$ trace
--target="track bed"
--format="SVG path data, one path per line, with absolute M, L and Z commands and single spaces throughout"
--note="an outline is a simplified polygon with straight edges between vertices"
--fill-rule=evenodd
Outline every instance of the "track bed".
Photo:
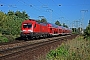
M 76 37 L 78 35 L 68 35 L 66 36 L 56 37 L 43 39 L 30 41 L 24 41 L 13 44 L 15 43 L 12 44 L 2 45 L 0 47 L 0 60 L 39 60 L 39 57 L 44 56 L 52 49 L 55 49 L 57 47 L 64 41 L 70 40 Z

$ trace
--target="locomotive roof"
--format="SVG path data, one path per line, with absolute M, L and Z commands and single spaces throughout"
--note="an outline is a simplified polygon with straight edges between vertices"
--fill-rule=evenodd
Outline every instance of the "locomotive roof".
M 23 23 L 29 23 L 31 21 L 27 20 L 24 20 Z
M 29 23 L 31 21 L 37 21 L 33 19 L 26 19 L 28 20 L 24 20 L 23 23 Z
M 62 26 L 59 26 L 52 23 L 46 22 L 48 23 L 41 23 L 34 19 L 29 19 L 27 20 L 26 20 L 22 23 L 29 23 L 31 21 L 29 20 L 34 21 L 35 21 L 39 24 L 45 25 L 49 24 L 53 26 L 52 27 L 60 28 L 65 29 L 70 29 Z

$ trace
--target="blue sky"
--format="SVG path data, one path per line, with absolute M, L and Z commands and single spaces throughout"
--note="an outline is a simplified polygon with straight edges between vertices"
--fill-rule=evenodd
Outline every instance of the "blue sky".
M 44 16 L 47 20 L 47 21 L 51 23 L 55 23 L 56 20 L 58 20 L 62 23 L 60 24 L 65 23 L 70 27 L 79 27 L 81 25 L 80 21 L 81 23 L 83 19 L 83 28 L 85 28 L 88 24 L 89 19 L 90 21 L 90 0 L 0 0 L 0 5 L 4 5 L 2 6 L 0 6 L 0 10 L 1 10 L 6 13 L 10 10 L 13 11 L 18 11 L 16 10 L 22 11 L 26 11 L 26 13 L 31 17 L 29 18 L 36 19 L 40 19 L 39 15 L 40 16 Z

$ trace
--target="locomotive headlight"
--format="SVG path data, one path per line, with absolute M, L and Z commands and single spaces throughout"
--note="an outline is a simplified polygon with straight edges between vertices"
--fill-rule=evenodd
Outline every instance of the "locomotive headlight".
M 27 31 L 25 30 L 21 30 L 21 32 Z
M 28 30 L 30 32 L 34 32 L 32 30 Z
M 32 30 L 28 30 L 30 32 L 34 32 Z
M 23 30 L 21 31 L 25 31 L 27 30 Z

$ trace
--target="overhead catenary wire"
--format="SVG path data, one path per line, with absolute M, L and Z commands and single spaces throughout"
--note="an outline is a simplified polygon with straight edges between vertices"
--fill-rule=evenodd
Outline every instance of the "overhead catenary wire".
M 5 3 L 0 1 L 1 3 L 0 4 L 4 5 L 3 6 L 3 8 L 9 8 L 7 10 L 10 11 L 12 11 L 14 8 L 14 12 L 15 10 L 20 11 L 18 10 L 23 11 L 24 11 L 26 10 L 19 7 L 22 6 L 26 6 L 21 4 L 19 5 L 15 4 L 11 4 Z M 29 13 L 36 15 L 35 13 L 31 12 Z M 20 1 L 15 1 L 19 3 L 19 2 L 22 3 Z M 5 11 L 3 12 L 6 12 L 6 9 Z M 0 10 L 2 11 L 4 10 Z M 28 6 L 28 5 L 27 4 L 27 6 Z
M 7 9 L 9 12 L 10 8 L 16 8 L 16 5 L 12 4 L 8 4 L 4 2 L 0 1 L 1 2 L 0 5 L 1 6 L 4 8 L 8 8 L 4 11 L 4 13 Z M 3 10 L 2 9 L 2 11 L 3 11 Z
M 63 19 L 64 21 L 62 21 L 62 19 L 61 20 L 62 23 L 68 24 L 68 26 L 70 26 L 69 23 L 66 23 L 67 22 L 67 20 L 69 21 L 67 16 L 67 18 L 65 17 L 66 16 L 65 13 L 61 9 L 59 9 L 61 5 L 62 6 L 61 2 L 60 4 L 57 4 L 54 0 L 52 0 L 54 4 L 58 5 L 58 7 L 59 7 L 58 10 L 63 14 L 63 16 L 61 16 L 61 18 L 64 17 Z M 57 13 L 58 15 L 61 15 Z M 60 18 L 60 17 L 59 17 Z
M 52 17 L 55 16 L 60 16 L 60 14 L 58 14 L 55 10 L 54 12 L 54 8 L 53 10 L 50 6 L 53 6 L 51 5 L 42 3 L 40 0 L 36 0 L 44 6 L 41 8 L 45 8 L 47 13 L 48 12 L 50 12 L 50 16 L 52 13 Z M 55 7 L 57 5 L 52 5 Z M 48 10 L 49 11 L 47 11 L 47 10 Z M 51 11 L 52 11 L 52 12 L 51 13 Z
M 36 8 L 34 4 L 29 4 L 26 2 L 22 0 L 19 0 L 19 2 L 21 2 L 26 6 L 30 8 L 28 8 L 29 10 L 32 9 L 38 12 L 42 12 L 42 11 Z M 29 11 L 30 13 L 38 16 L 39 15 L 31 11 Z

